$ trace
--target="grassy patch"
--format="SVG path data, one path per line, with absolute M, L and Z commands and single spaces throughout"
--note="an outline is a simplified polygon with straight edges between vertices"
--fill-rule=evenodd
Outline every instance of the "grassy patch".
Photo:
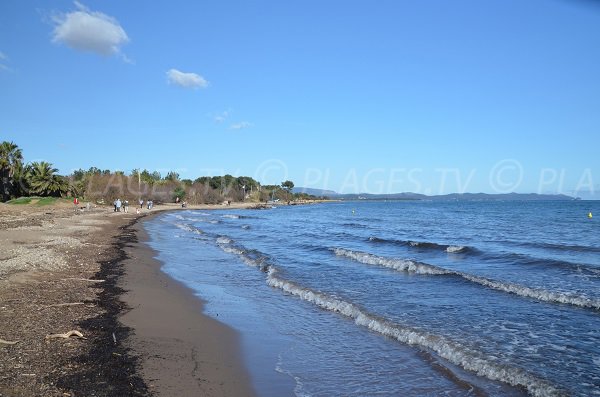
M 32 200 L 32 198 L 30 197 L 23 197 L 19 198 L 11 200 L 8 201 L 7 204 L 19 205 L 30 204 Z
M 41 198 L 37 201 L 36 205 L 41 206 L 47 205 L 51 205 L 57 202 L 60 199 L 53 197 L 43 197 L 45 198 Z

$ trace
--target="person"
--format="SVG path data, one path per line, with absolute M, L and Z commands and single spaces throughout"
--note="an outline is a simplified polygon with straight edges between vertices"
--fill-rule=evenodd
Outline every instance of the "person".
M 117 212 L 117 200 L 118 200 L 118 199 L 113 202 L 114 208 L 114 212 Z
M 143 206 L 144 200 L 142 199 L 139 200 L 140 209 L 143 209 Z
M 147 200 L 147 209 L 150 210 L 151 208 L 151 200 Z
M 122 202 L 121 201 L 119 198 L 117 198 L 116 203 L 116 211 L 119 212 L 121 211 Z
M 186 208 L 187 207 L 187 203 L 188 202 L 184 201 L 182 203 L 182 208 Z
M 75 197 L 73 201 L 74 207 L 74 211 L 77 211 L 79 203 L 79 201 L 77 197 Z
M 126 213 L 128 213 L 128 210 L 129 204 L 128 200 L 124 200 L 123 206 L 125 214 Z

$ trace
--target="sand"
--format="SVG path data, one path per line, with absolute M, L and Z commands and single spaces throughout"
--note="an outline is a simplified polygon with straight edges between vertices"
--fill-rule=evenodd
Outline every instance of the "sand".
M 83 212 L 74 212 L 71 206 L 38 207 L 0 204 L 0 396 L 132 396 L 145 395 L 168 396 L 194 395 L 209 396 L 253 396 L 254 392 L 239 349 L 239 337 L 233 330 L 202 314 L 202 302 L 189 291 L 160 271 L 160 264 L 154 260 L 152 251 L 139 240 L 145 237 L 140 224 L 146 216 L 164 210 L 178 210 L 180 206 L 159 206 L 151 211 L 145 209 L 138 215 L 132 206 L 128 214 L 112 212 L 112 208 L 102 207 Z M 78 330 L 84 337 L 47 338 L 48 335 L 64 333 Z M 242 208 L 252 205 L 243 203 L 226 208 Z M 224 206 L 202 206 L 193 208 L 212 209 Z

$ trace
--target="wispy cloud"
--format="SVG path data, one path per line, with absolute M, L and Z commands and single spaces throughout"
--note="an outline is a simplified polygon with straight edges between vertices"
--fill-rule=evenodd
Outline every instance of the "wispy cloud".
M 222 123 L 229 117 L 230 113 L 229 111 L 224 111 L 214 116 L 213 119 L 216 123 Z
M 74 2 L 77 10 L 63 14 L 56 15 L 52 18 L 55 25 L 53 33 L 52 41 L 56 43 L 63 43 L 76 50 L 87 51 L 105 56 L 109 56 L 117 54 L 122 55 L 123 60 L 128 61 L 128 58 L 120 53 L 121 46 L 129 42 L 129 38 L 125 31 L 116 19 L 103 13 L 91 10 L 77 1 Z
M 167 76 L 167 81 L 171 84 L 177 85 L 184 88 L 190 88 L 195 89 L 208 87 L 209 82 L 201 76 L 195 73 L 187 72 L 182 72 L 176 69 L 171 69 L 166 72 Z
M 251 127 L 253 124 L 249 122 L 245 121 L 241 121 L 243 122 L 236 123 L 231 125 L 230 128 L 232 130 L 239 130 Z
M 5 61 L 8 61 L 8 57 L 2 52 L 0 50 L 0 70 L 11 71 L 11 70 L 5 63 Z

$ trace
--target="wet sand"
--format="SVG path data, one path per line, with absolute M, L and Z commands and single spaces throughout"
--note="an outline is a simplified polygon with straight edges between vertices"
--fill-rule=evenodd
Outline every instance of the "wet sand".
M 128 258 L 125 262 L 126 272 L 122 280 L 122 287 L 128 291 L 123 297 L 125 302 L 131 309 L 120 318 L 123 324 L 136 330 L 129 341 L 129 345 L 140 357 L 140 373 L 147 382 L 150 392 L 159 396 L 254 396 L 249 375 L 244 367 L 239 346 L 239 337 L 234 330 L 202 314 L 204 303 L 182 284 L 172 279 L 160 270 L 162 264 L 153 258 L 155 253 L 144 241 L 148 238 L 141 222 L 132 227 L 140 241 L 126 248 Z

